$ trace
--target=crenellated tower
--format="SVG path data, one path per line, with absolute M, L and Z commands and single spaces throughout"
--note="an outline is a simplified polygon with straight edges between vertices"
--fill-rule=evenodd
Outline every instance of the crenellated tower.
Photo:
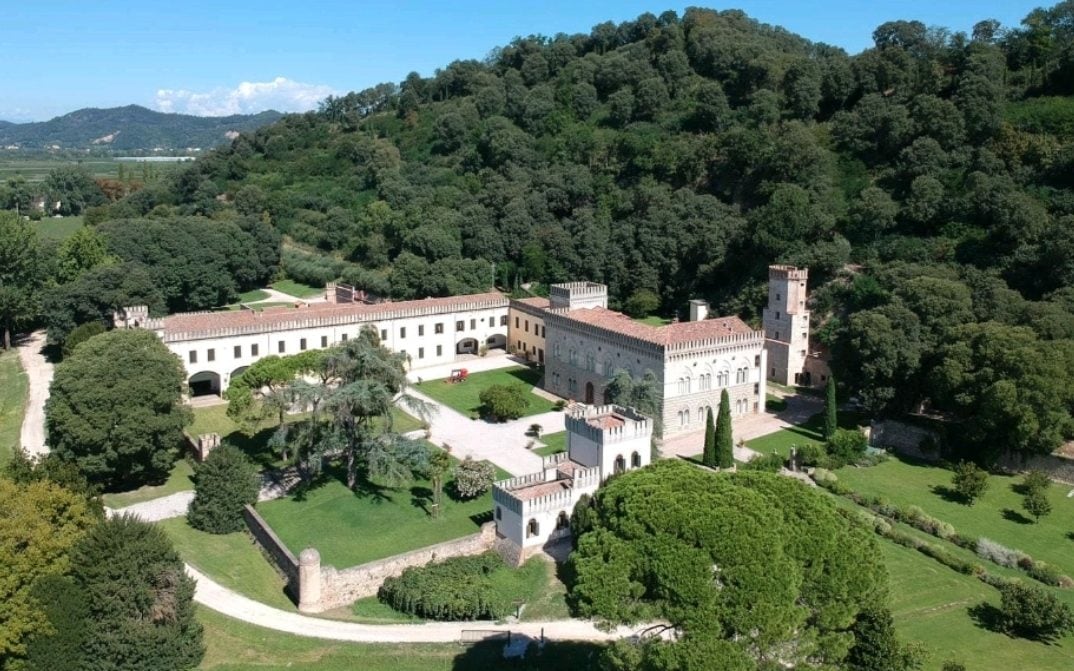
M 785 385 L 804 384 L 804 370 L 809 351 L 810 312 L 807 307 L 807 292 L 808 270 L 786 265 L 774 265 L 769 267 L 768 303 L 763 312 L 763 326 L 767 356 L 766 379 Z

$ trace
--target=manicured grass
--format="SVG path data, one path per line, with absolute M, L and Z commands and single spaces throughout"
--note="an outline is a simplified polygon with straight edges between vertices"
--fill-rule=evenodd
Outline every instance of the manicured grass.
M 975 671 L 1005 671 L 1031 668 L 1038 671 L 1057 671 L 1074 667 L 1074 637 L 1068 637 L 1055 646 L 1009 637 L 980 627 L 968 613 L 971 608 L 983 602 L 998 606 L 999 596 L 996 590 L 973 577 L 962 575 L 915 551 L 880 538 L 881 552 L 889 571 L 890 591 L 890 604 L 901 638 L 924 644 L 930 653 L 924 668 L 928 671 L 938 671 L 946 660 L 959 660 Z
M 263 555 L 251 536 L 245 531 L 222 535 L 210 534 L 194 529 L 188 525 L 185 517 L 166 520 L 158 523 L 172 541 L 183 560 L 203 572 L 222 585 L 253 599 L 274 607 L 294 612 L 295 606 L 284 592 L 285 581 Z
M 546 456 L 566 451 L 567 447 L 567 431 L 558 432 L 543 435 L 538 439 L 546 446 L 534 448 L 533 452 L 541 456 Z
M 352 604 L 348 618 L 360 622 L 372 624 L 401 623 L 419 623 L 424 620 L 395 610 L 388 605 L 380 601 L 377 596 L 360 599 Z
M 70 216 L 61 218 L 47 218 L 31 224 L 40 237 L 62 241 L 73 235 L 83 224 L 83 216 Z
M 255 289 L 240 294 L 237 302 L 244 303 L 263 301 L 271 296 L 268 292 L 261 289 Z
M 422 382 L 415 386 L 418 390 L 432 398 L 466 415 L 479 411 L 482 405 L 479 396 L 482 391 L 493 385 L 513 385 L 522 384 L 532 389 L 540 380 L 542 374 L 535 369 L 522 366 L 512 367 L 470 374 L 464 382 L 450 383 L 447 378 Z M 529 416 L 551 411 L 554 406 L 554 402 L 531 393 L 528 397 L 528 406 L 523 416 Z
M 102 498 L 105 505 L 110 508 L 117 509 L 179 492 L 193 489 L 193 466 L 188 458 L 180 458 L 176 462 L 166 481 L 158 485 L 147 485 L 131 491 L 125 492 L 104 494 Z
M 535 580 L 536 586 L 528 600 L 522 614 L 521 621 L 544 621 L 570 618 L 571 614 L 566 601 L 567 588 L 558 574 L 559 567 L 552 562 L 537 557 L 529 559 L 522 569 L 538 574 L 543 574 L 540 581 Z
M 1074 498 L 1066 498 L 1070 486 L 1052 485 L 1047 494 L 1054 510 L 1038 523 L 1033 523 L 1022 508 L 1023 497 L 1013 489 L 1021 478 L 997 475 L 990 476 L 988 491 L 972 506 L 967 506 L 947 494 L 953 472 L 935 466 L 905 462 L 894 458 L 871 468 L 848 467 L 838 471 L 839 479 L 853 489 L 864 494 L 880 495 L 901 506 L 917 505 L 927 513 L 953 525 L 959 532 L 975 536 L 984 536 L 1009 547 L 1018 549 L 1060 568 L 1063 573 L 1074 576 L 1074 541 L 1069 534 L 1074 533 Z
M 824 443 L 822 432 L 823 428 L 823 413 L 817 413 L 804 423 L 800 425 L 784 429 L 747 441 L 746 446 L 764 455 L 775 453 L 788 458 L 792 446 L 802 447 L 809 444 L 820 445 Z M 841 428 L 849 429 L 858 428 L 863 419 L 859 414 L 843 410 L 839 415 L 839 424 Z M 766 404 L 771 402 L 771 396 Z
M 357 491 L 349 491 L 334 471 L 320 483 L 301 495 L 258 504 L 258 511 L 296 556 L 306 547 L 317 547 L 324 564 L 344 568 L 475 533 L 483 522 L 491 521 L 491 492 L 470 501 L 458 501 L 451 498 L 452 480 L 446 482 L 443 509 L 439 518 L 433 518 L 430 513 L 432 494 L 430 482 L 420 479 L 399 487 L 389 487 L 376 483 L 360 483 Z M 495 478 L 510 477 L 499 470 Z
M 199 606 L 196 615 L 205 628 L 206 655 L 199 668 L 221 671 L 492 671 L 536 668 L 530 655 L 524 660 L 503 660 L 503 641 L 461 646 L 457 643 L 443 644 L 358 644 L 299 637 L 246 624 Z M 540 669 L 570 669 L 574 671 L 588 671 L 597 668 L 598 644 L 548 642 L 540 654 Z
M 270 284 L 270 287 L 280 292 L 300 298 L 310 298 L 322 295 L 325 292 L 323 287 L 315 287 L 289 280 L 281 280 Z
M 633 320 L 648 325 L 657 327 L 669 324 L 673 321 L 670 319 L 654 315 L 641 318 L 636 318 Z
M 13 454 L 15 448 L 19 447 L 22 422 L 28 397 L 28 379 L 21 367 L 17 352 L 13 349 L 8 351 L 0 351 L 0 464 L 6 464 Z

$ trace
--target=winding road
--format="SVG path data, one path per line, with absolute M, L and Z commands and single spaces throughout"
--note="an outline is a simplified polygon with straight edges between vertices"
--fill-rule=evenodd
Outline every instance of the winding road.
M 44 407 L 49 395 L 49 388 L 53 376 L 54 366 L 41 351 L 46 346 L 46 334 L 43 329 L 32 333 L 16 344 L 21 365 L 28 378 L 29 395 L 21 428 L 20 443 L 30 456 L 47 455 L 48 449 L 46 443 Z

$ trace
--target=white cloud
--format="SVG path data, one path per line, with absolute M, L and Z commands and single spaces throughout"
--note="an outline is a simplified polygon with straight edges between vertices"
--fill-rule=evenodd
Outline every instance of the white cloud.
M 170 113 L 180 113 L 201 116 L 222 116 L 255 113 L 270 109 L 286 112 L 300 112 L 314 109 L 319 101 L 336 92 L 327 85 L 301 83 L 277 76 L 274 80 L 266 82 L 243 82 L 233 89 L 221 87 L 202 93 L 185 90 L 161 89 L 156 92 L 156 106 L 159 111 Z

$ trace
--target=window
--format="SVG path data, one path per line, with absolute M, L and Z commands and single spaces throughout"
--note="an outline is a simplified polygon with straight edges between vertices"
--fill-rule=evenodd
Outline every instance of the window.
M 495 512 L 496 520 L 502 520 L 502 510 L 500 506 L 497 506 Z
M 419 325 L 418 328 L 418 335 L 419 337 L 424 336 L 424 325 Z
M 300 351 L 305 351 L 307 348 L 307 341 L 305 338 L 301 338 L 299 343 Z
M 524 325 L 524 331 L 528 333 L 529 331 L 529 321 L 527 320 L 525 320 Z
M 495 317 L 490 315 L 489 320 L 489 326 L 494 328 L 495 324 Z
M 508 324 L 508 316 L 504 315 L 500 317 L 500 325 L 503 326 L 507 326 Z
M 259 352 L 259 345 L 257 344 L 252 344 L 251 347 L 251 356 L 258 356 Z
M 197 363 L 197 352 L 192 350 L 188 352 L 188 359 L 189 363 L 193 364 Z
M 344 333 L 342 334 L 341 335 L 341 341 L 343 342 L 347 342 L 348 338 L 348 334 Z
M 442 346 L 437 344 L 436 349 L 436 354 L 438 357 L 442 355 Z
M 207 361 L 210 362 L 215 361 L 215 349 L 211 348 L 210 347 L 207 351 Z
M 776 293 L 776 299 L 778 302 L 781 298 L 781 297 L 780 293 Z
M 614 473 L 617 474 L 624 472 L 626 469 L 626 463 L 624 458 L 622 455 L 618 455 L 615 460 L 614 465 Z
M 781 339 L 780 338 L 780 334 L 777 330 L 774 335 L 774 339 L 777 340 Z
M 403 339 L 406 337 L 406 327 L 400 327 L 400 338 Z
M 388 334 L 387 330 L 385 329 L 381 329 L 380 334 L 380 338 L 382 342 L 387 340 Z
M 526 537 L 532 537 L 539 535 L 539 524 L 535 518 L 531 518 L 527 524 L 527 528 Z
M 756 355 L 754 365 L 758 367 L 759 367 L 760 363 L 760 355 Z
M 568 528 L 570 523 L 568 514 L 564 511 L 560 511 L 557 517 L 556 530 Z
M 444 332 L 444 324 L 442 323 L 436 323 L 434 326 L 434 333 L 437 334 L 443 334 Z
M 324 348 L 328 347 L 328 336 L 322 335 L 321 338 L 321 347 Z
M 476 327 L 476 319 L 472 318 L 470 321 L 470 329 L 475 331 Z
M 641 467 L 641 458 L 639 453 L 635 451 L 631 456 L 631 468 L 637 468 Z
M 778 311 L 776 311 L 775 316 L 776 319 L 779 319 L 780 317 L 780 312 Z
M 286 349 L 285 341 L 281 340 L 279 341 L 278 342 L 278 353 L 285 353 Z
M 463 320 L 459 320 L 457 321 L 456 322 L 456 332 L 461 332 L 465 330 L 465 324 Z
M 233 349 L 233 357 L 237 359 L 242 357 L 241 356 L 241 346 L 235 346 Z
M 418 358 L 423 360 L 424 356 L 424 348 L 419 346 L 418 351 Z
M 587 353 L 586 355 L 585 366 L 587 370 L 591 371 L 595 371 L 595 360 L 592 354 Z
M 520 319 L 517 315 L 515 318 L 515 328 L 519 328 L 520 326 Z

